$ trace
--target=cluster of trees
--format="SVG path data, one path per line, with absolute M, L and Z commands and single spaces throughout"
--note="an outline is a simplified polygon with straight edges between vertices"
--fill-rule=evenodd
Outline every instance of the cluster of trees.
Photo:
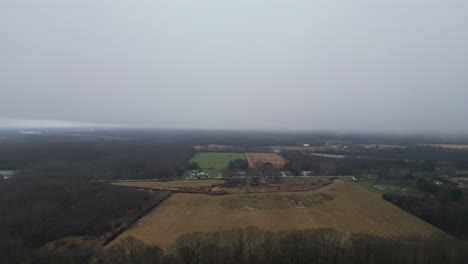
M 447 188 L 441 188 L 436 195 L 416 196 L 387 193 L 383 195 L 384 199 L 419 217 L 453 235 L 463 239 L 468 240 L 468 199 L 464 195 L 463 191 L 459 189 Z
M 199 162 L 190 162 L 192 163 L 188 163 L 185 167 L 185 170 L 195 170 L 200 171 L 201 169 L 198 163 Z
M 280 176 L 280 173 L 283 168 L 275 168 L 275 166 L 270 162 L 258 162 L 255 167 L 255 169 L 253 169 L 251 173 L 254 175 L 270 177 L 276 177 Z
M 228 178 L 234 177 L 239 174 L 245 175 L 256 176 L 254 177 L 250 177 L 251 179 L 243 182 L 254 183 L 253 185 L 259 184 L 259 178 L 268 178 L 272 181 L 277 181 L 281 173 L 281 169 L 276 169 L 271 162 L 260 162 L 256 164 L 255 169 L 249 168 L 248 160 L 242 159 L 238 159 L 234 160 L 231 160 L 228 165 L 227 169 L 224 170 L 223 174 Z
M 228 169 L 232 171 L 245 171 L 247 170 L 249 166 L 248 165 L 248 161 L 244 159 L 237 159 L 235 160 L 230 160 L 228 165 Z
M 272 264 L 277 263 L 285 264 L 289 263 L 294 264 L 309 263 L 324 264 L 357 263 L 361 264 L 372 263 L 387 264 L 424 263 L 465 263 L 468 256 L 468 245 L 464 242 L 453 240 L 446 240 L 430 239 L 419 237 L 402 237 L 386 239 L 370 235 L 354 234 L 349 237 L 343 233 L 335 230 L 324 229 L 281 232 L 272 232 L 251 227 L 244 229 L 205 233 L 194 233 L 183 235 L 176 241 L 175 245 L 164 254 L 160 249 L 147 246 L 142 242 L 129 237 L 112 248 L 97 254 L 91 262 L 104 264 L 111 263 L 165 263 L 170 264 L 233 263 Z

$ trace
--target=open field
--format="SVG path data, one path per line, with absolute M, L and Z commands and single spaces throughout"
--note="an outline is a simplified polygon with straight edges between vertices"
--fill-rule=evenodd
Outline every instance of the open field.
M 468 150 L 468 145 L 452 144 L 421 144 L 421 145 L 434 147 L 450 149 L 464 150 Z
M 231 160 L 241 159 L 245 159 L 245 155 L 242 153 L 226 153 L 204 152 L 199 152 L 192 158 L 190 162 L 194 162 L 198 163 L 201 169 L 209 169 L 218 170 L 226 168 Z
M 272 150 L 277 150 L 296 151 L 316 151 L 321 150 L 328 149 L 328 147 L 316 146 L 310 146 L 306 147 L 302 146 L 268 146 L 267 148 L 271 149 Z
M 376 144 L 356 144 L 359 146 L 363 147 L 367 149 L 403 149 L 408 147 L 406 146 L 398 145 L 394 145 Z
M 213 152 L 243 152 L 243 148 L 241 147 L 230 146 L 224 145 L 220 145 L 211 144 L 207 145 L 203 145 L 193 146 L 194 149 L 198 152 L 202 152 L 206 151 Z
M 112 184 L 132 187 L 155 188 L 166 188 L 189 187 L 196 187 L 209 186 L 217 184 L 221 184 L 225 181 L 221 180 L 178 180 L 174 181 L 134 181 L 116 182 Z
M 275 153 L 254 153 L 250 152 L 245 154 L 249 164 L 249 168 L 255 169 L 259 163 L 269 163 L 273 164 L 274 167 L 278 169 L 282 169 L 286 163 L 286 161 L 282 157 Z
M 407 195 L 418 196 L 422 196 L 425 194 L 424 193 L 416 189 L 409 187 L 402 188 L 396 185 L 392 182 L 387 181 L 378 181 L 374 180 L 364 181 L 354 181 L 350 178 L 346 178 L 348 179 L 344 179 L 344 181 L 360 186 L 363 188 L 367 189 L 369 191 L 381 194 L 388 193 L 400 194 Z M 384 189 L 379 189 L 374 186 L 379 185 L 384 187 Z
M 332 228 L 348 233 L 363 233 L 372 234 L 384 237 L 390 237 L 398 235 L 447 236 L 444 232 L 395 206 L 382 199 L 379 194 L 370 192 L 359 186 L 339 180 L 325 187 L 310 192 L 288 193 L 244 194 L 220 196 L 211 196 L 199 194 L 175 194 L 158 207 L 141 219 L 133 226 L 116 239 L 113 244 L 126 237 L 133 236 L 146 242 L 167 249 L 180 235 L 191 232 L 217 231 L 250 226 L 255 226 L 266 230 L 277 231 L 299 229 Z

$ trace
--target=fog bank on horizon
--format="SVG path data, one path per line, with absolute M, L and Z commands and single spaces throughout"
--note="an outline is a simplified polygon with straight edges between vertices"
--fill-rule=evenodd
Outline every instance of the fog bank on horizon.
M 319 1 L 239 0 L 164 1 L 76 0 L 2 0 L 0 7 L 0 125 L 49 123 L 54 124 L 92 124 L 170 128 L 344 131 L 456 133 L 468 133 L 468 103 L 468 2 L 456 0 L 393 0 Z

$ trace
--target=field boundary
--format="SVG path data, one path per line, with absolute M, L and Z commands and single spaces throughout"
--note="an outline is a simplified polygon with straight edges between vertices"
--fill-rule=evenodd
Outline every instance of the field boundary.
M 252 191 L 238 192 L 227 192 L 223 190 L 212 190 L 212 188 L 217 187 L 221 187 L 223 184 L 218 184 L 210 186 L 202 187 L 143 187 L 139 187 L 127 186 L 125 187 L 144 190 L 161 191 L 167 191 L 173 193 L 201 194 L 210 195 L 210 196 L 229 195 L 249 194 L 262 193 L 273 193 L 296 192 L 306 192 L 316 190 L 329 185 L 334 182 L 335 178 L 329 178 L 328 180 L 321 184 L 299 189 L 291 189 L 263 190 L 259 189 L 255 191 L 255 187 L 252 187 Z
M 106 180 L 91 180 L 87 182 L 92 183 L 104 183 L 123 182 L 136 182 L 147 181 L 151 182 L 152 181 L 157 182 L 161 182 L 180 181 L 185 181 L 183 180 L 190 181 L 195 179 L 178 178 L 170 178 L 168 179 L 123 179 L 117 180 L 119 179 L 110 180 L 112 179 Z M 209 178 L 204 178 L 196 179 L 198 181 L 217 180 L 224 180 L 227 178 L 223 177 L 213 177 Z
M 139 220 L 148 213 L 154 209 L 170 197 L 171 197 L 172 193 L 171 192 L 167 192 L 161 199 L 155 202 L 155 203 L 144 210 L 137 216 L 133 219 L 126 225 L 119 228 L 114 232 L 107 238 L 104 241 L 102 245 L 105 246 L 112 242 L 114 240 L 132 226 Z M 146 189 L 144 188 L 137 188 L 140 189 Z

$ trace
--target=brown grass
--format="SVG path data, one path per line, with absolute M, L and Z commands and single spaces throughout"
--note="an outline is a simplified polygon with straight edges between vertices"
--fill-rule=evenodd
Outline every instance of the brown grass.
M 360 187 L 337 179 L 333 184 L 313 191 L 298 193 L 245 194 L 221 196 L 211 196 L 199 194 L 175 194 L 121 235 L 114 243 L 125 237 L 133 236 L 146 242 L 166 249 L 182 234 L 198 231 L 202 232 L 223 230 L 251 226 L 273 231 L 279 231 L 295 229 L 332 228 L 349 233 L 364 233 L 387 237 L 399 235 L 420 235 L 424 236 L 437 235 L 447 236 L 444 232 L 391 204 L 382 199 L 378 194 L 372 193 Z
M 435 147 L 442 148 L 453 149 L 464 150 L 468 150 L 468 145 L 450 144 L 422 144 L 422 145 Z
M 245 153 L 247 159 L 249 164 L 249 168 L 254 169 L 256 168 L 259 163 L 266 163 L 268 162 L 273 164 L 274 168 L 281 169 L 283 168 L 286 163 L 286 161 L 282 157 L 275 153 Z

